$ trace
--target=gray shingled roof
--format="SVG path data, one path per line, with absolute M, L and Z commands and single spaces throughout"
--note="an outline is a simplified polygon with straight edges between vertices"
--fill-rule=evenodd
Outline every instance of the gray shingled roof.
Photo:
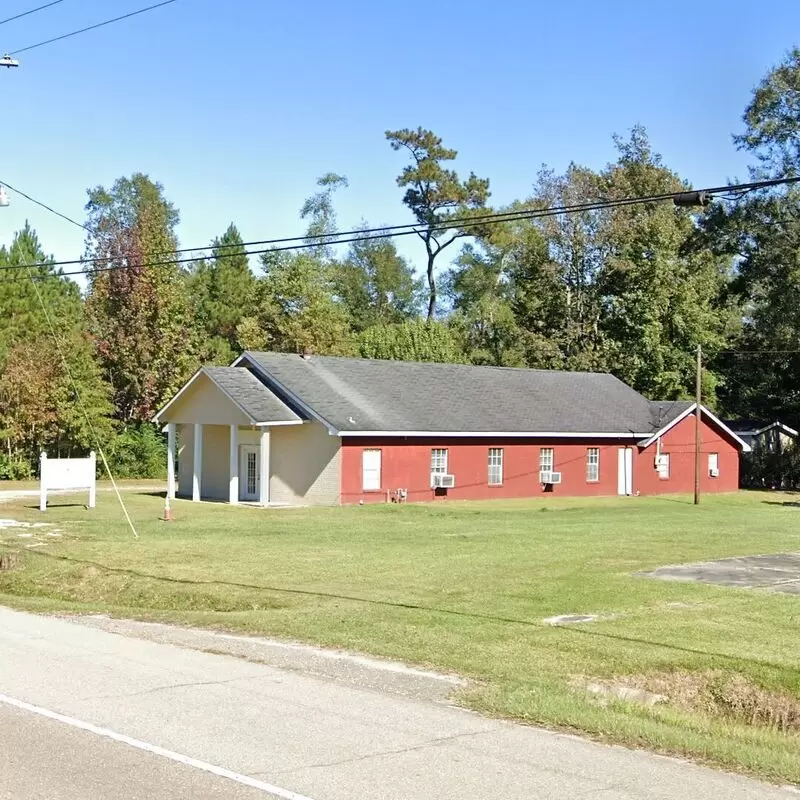
M 626 435 L 655 433 L 689 405 L 671 402 L 653 403 L 610 374 L 358 359 L 321 356 L 305 358 L 298 355 L 248 351 L 240 366 L 251 366 L 266 383 L 289 403 L 298 400 L 339 432 L 358 431 L 497 433 L 601 433 Z
M 202 371 L 247 414 L 256 422 L 285 422 L 300 421 L 301 418 L 288 407 L 248 370 L 231 367 L 205 367 Z

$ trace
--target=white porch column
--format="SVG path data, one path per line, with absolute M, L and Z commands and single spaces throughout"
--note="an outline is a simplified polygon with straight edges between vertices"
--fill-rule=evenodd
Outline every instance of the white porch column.
M 260 439 L 260 462 L 259 501 L 260 505 L 265 506 L 269 503 L 270 493 L 269 487 L 270 479 L 270 432 L 267 426 L 261 428 Z
M 176 439 L 176 427 L 175 423 L 168 423 L 167 428 L 167 441 L 168 445 L 167 462 L 167 494 L 170 499 L 175 499 L 176 494 L 175 475 Z
M 203 425 L 195 423 L 194 427 L 193 468 L 192 499 L 195 502 L 199 502 L 201 497 L 202 463 L 203 433 Z
M 238 446 L 238 425 L 230 425 L 230 432 L 229 471 L 229 504 L 237 504 L 239 501 L 239 469 Z

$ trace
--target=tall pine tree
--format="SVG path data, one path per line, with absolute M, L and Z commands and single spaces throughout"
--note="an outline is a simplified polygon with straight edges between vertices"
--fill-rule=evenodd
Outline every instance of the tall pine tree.
M 256 308 L 256 279 L 251 271 L 241 235 L 232 222 L 225 232 L 213 241 L 211 257 L 200 261 L 195 265 L 190 281 L 191 295 L 204 336 L 200 345 L 203 360 L 221 364 L 229 363 L 243 348 L 237 332 L 242 321 L 253 316 Z

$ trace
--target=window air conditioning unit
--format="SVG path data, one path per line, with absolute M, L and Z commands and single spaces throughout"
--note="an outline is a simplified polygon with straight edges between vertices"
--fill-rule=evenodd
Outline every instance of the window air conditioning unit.
M 550 485 L 561 484 L 562 475 L 560 472 L 546 471 L 541 471 L 539 480 L 541 484 Z
M 715 478 L 719 477 L 719 469 L 713 469 L 713 468 L 709 470 L 709 476 Z
M 431 477 L 431 484 L 432 488 L 455 488 L 455 476 L 451 474 L 435 473 Z

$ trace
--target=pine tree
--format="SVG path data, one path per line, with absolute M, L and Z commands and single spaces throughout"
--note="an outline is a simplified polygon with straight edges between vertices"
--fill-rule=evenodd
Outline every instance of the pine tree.
M 16 234 L 10 248 L 0 247 L 0 265 L 24 268 L 7 270 L 0 284 L 0 437 L 3 441 L 1 461 L 18 463 L 31 470 L 35 468 L 41 449 L 53 455 L 87 450 L 97 446 L 96 436 L 105 442 L 110 432 L 110 389 L 102 378 L 87 335 L 79 287 L 52 267 L 52 257 L 47 258 L 34 231 L 27 225 Z M 38 264 L 29 271 L 25 265 Z
M 213 241 L 211 258 L 197 262 L 190 279 L 190 289 L 198 320 L 204 332 L 201 348 L 204 360 L 224 364 L 229 363 L 238 352 L 244 348 L 237 331 L 243 319 L 254 316 L 256 305 L 256 279 L 251 271 L 241 235 L 232 222 L 223 235 Z

